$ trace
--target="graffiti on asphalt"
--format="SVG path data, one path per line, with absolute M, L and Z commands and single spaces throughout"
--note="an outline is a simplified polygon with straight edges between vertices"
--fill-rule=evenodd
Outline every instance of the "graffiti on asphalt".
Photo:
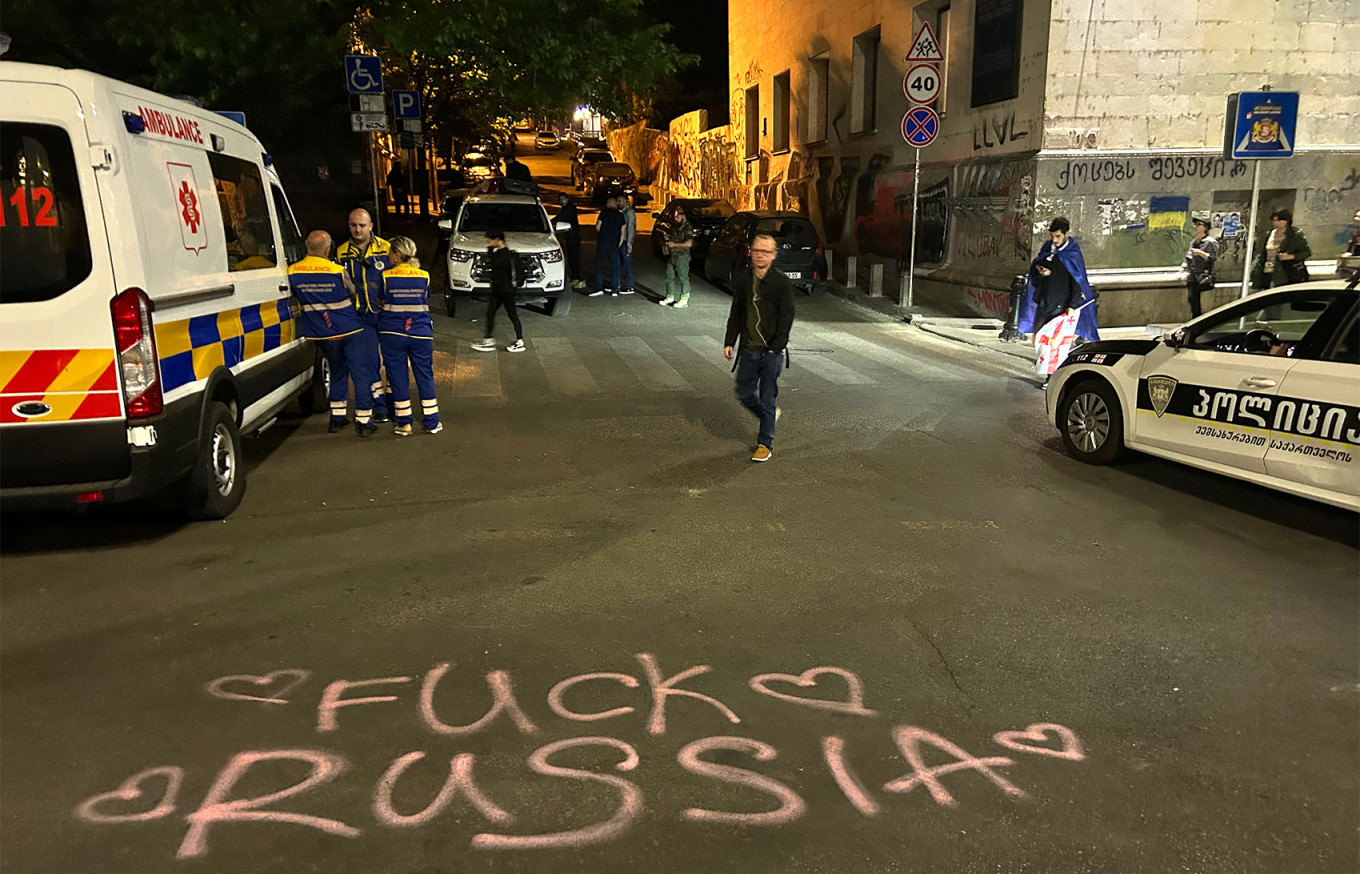
M 111 790 L 88 797 L 73 809 L 78 821 L 106 826 L 149 822 L 182 813 L 186 827 L 173 855 L 180 860 L 204 857 L 225 838 L 218 825 L 252 823 L 297 825 L 337 837 L 358 838 L 372 825 L 402 830 L 429 824 L 460 798 L 487 823 L 468 839 L 473 850 L 575 849 L 623 837 L 644 812 L 645 794 L 641 784 L 621 775 L 637 771 L 642 760 L 635 742 L 603 734 L 550 740 L 528 754 L 524 765 L 535 775 L 595 786 L 586 797 L 599 797 L 599 787 L 609 787 L 612 805 L 590 824 L 539 833 L 514 833 L 517 815 L 494 799 L 486 786 L 505 784 L 498 758 L 488 774 L 473 752 L 455 751 L 443 765 L 423 750 L 395 752 L 380 775 L 355 775 L 372 789 L 364 791 L 372 824 L 301 811 L 297 801 L 330 784 L 336 797 L 354 793 L 340 782 L 357 767 L 337 750 L 305 746 L 237 751 L 214 775 L 200 801 L 180 798 L 189 771 L 181 765 L 162 764 L 142 769 Z M 255 707 L 262 714 L 305 712 L 317 733 L 333 737 L 344 732 L 346 708 L 404 710 L 435 737 L 466 737 L 502 728 L 535 738 L 544 734 L 546 714 L 536 722 L 522 707 L 509 671 L 494 670 L 481 677 L 492 702 L 479 718 L 458 725 L 446 721 L 450 710 L 466 709 L 467 688 L 449 690 L 451 663 L 434 664 L 418 681 L 415 675 L 330 681 L 318 693 L 306 692 L 314 673 L 302 668 L 224 675 L 205 683 L 202 690 L 225 707 Z M 851 762 L 846 738 L 830 724 L 820 725 L 813 748 L 850 807 L 867 818 L 881 814 L 885 795 L 903 795 L 922 786 L 936 805 L 952 808 L 960 803 L 943 779 L 955 783 L 969 771 L 1012 800 L 1030 796 L 1013 781 L 1017 754 L 1077 762 L 1085 759 L 1083 745 L 1071 728 L 1043 722 L 992 734 L 996 750 L 978 756 L 937 733 L 913 724 L 893 724 L 887 733 L 905 763 L 905 772 L 873 789 Z M 546 695 L 547 711 L 570 724 L 620 720 L 615 734 L 666 737 L 668 708 L 692 704 L 734 726 L 744 720 L 718 696 L 685 686 L 714 671 L 710 665 L 693 665 L 667 677 L 655 655 L 638 652 L 633 673 L 609 670 L 572 675 L 553 685 Z M 776 761 L 780 751 L 762 740 L 716 733 L 685 742 L 673 759 L 688 774 L 767 797 L 759 811 L 692 806 L 678 812 L 684 821 L 767 828 L 795 822 L 808 812 L 808 803 L 798 789 L 751 766 Z M 750 676 L 744 686 L 758 698 L 836 717 L 879 718 L 856 672 L 825 664 L 797 673 L 769 672 Z M 596 768 L 584 767 L 574 750 L 592 751 Z M 883 760 L 881 752 L 857 750 L 869 763 Z M 649 755 L 648 770 L 661 764 L 658 756 Z M 589 700 L 577 687 L 594 690 Z

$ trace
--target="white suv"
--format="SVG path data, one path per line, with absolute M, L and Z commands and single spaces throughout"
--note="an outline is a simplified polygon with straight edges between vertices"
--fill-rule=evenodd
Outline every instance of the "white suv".
M 503 194 L 481 194 L 466 198 L 453 219 L 439 222 L 441 229 L 451 232 L 448 250 L 448 283 L 445 293 L 445 306 L 448 316 L 454 316 L 460 307 L 467 307 L 473 299 L 486 300 L 490 285 L 485 231 L 493 229 L 502 230 L 506 244 L 519 258 L 523 281 L 518 291 L 518 304 L 541 304 L 547 314 L 554 317 L 564 316 L 569 312 L 572 294 L 567 285 L 563 251 L 554 233 L 554 227 L 540 201 L 532 196 Z

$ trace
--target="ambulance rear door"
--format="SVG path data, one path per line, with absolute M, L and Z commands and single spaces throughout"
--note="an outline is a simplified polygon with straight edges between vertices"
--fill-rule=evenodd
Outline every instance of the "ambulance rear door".
M 6 96 L 0 104 L 0 486 L 10 489 L 117 480 L 129 475 L 130 455 L 122 392 L 116 364 L 114 324 L 111 309 L 115 290 L 107 232 L 96 177 L 104 150 L 91 148 L 78 94 L 62 85 L 20 81 L 0 69 L 0 88 Z

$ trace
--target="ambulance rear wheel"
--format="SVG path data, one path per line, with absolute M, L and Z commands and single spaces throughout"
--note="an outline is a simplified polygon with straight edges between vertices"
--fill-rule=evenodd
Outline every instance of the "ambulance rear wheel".
M 210 401 L 206 409 L 197 460 L 185 486 L 183 501 L 186 514 L 195 519 L 223 519 L 238 507 L 243 497 L 246 485 L 242 454 L 241 440 L 235 419 L 226 405 L 217 401 Z

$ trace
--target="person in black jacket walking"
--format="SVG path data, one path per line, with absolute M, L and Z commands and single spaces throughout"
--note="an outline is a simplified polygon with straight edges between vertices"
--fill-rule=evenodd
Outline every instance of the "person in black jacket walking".
M 760 420 L 758 444 L 750 459 L 754 462 L 765 462 L 771 458 L 775 427 L 780 411 L 776 404 L 778 391 L 777 381 L 787 358 L 787 345 L 795 314 L 793 287 L 787 277 L 773 266 L 776 253 L 776 241 L 771 235 L 759 234 L 752 241 L 750 250 L 751 266 L 737 271 L 732 282 L 733 300 L 726 328 L 723 355 L 730 360 L 736 355 L 735 394 L 740 403 Z
M 488 246 L 488 258 L 490 277 L 489 303 L 486 318 L 485 338 L 471 345 L 477 351 L 494 351 L 496 347 L 494 336 L 494 321 L 498 309 L 504 307 L 515 330 L 516 338 L 514 343 L 506 347 L 507 351 L 520 352 L 525 350 L 521 323 L 516 311 L 516 290 L 521 283 L 520 270 L 515 253 L 506 246 L 504 234 L 501 230 L 486 230 L 485 235 Z
M 554 222 L 567 222 L 570 226 L 568 230 L 560 232 L 565 253 L 571 288 L 576 289 L 584 288 L 586 282 L 581 278 L 580 261 L 580 249 L 581 241 L 578 210 L 568 193 L 562 192 L 559 196 L 559 210 L 554 218 Z

